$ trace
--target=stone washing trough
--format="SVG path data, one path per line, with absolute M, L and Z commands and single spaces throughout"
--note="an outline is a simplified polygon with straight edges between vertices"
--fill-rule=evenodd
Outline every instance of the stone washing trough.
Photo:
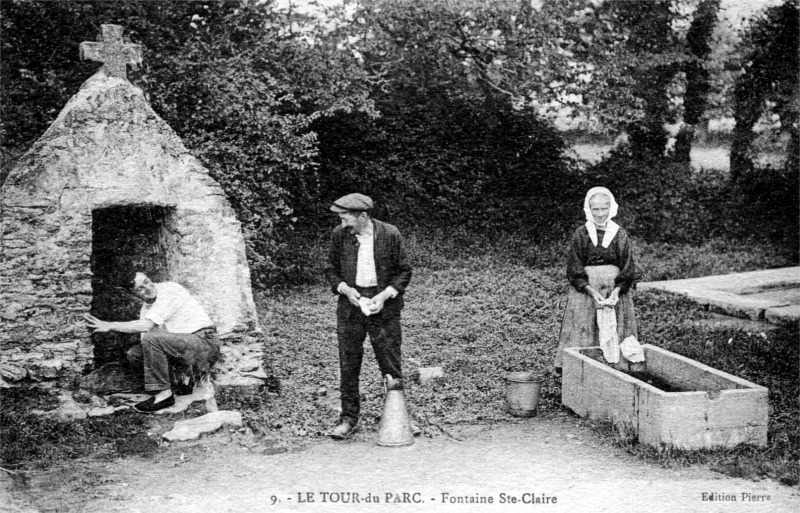
M 768 389 L 679 355 L 645 343 L 645 362 L 637 364 L 622 363 L 617 366 L 626 371 L 638 371 L 650 377 L 649 381 L 666 383 L 671 391 L 665 391 L 610 366 L 604 361 L 600 347 L 569 348 L 565 350 L 562 381 L 562 403 L 582 417 L 611 421 L 620 430 L 646 444 L 659 448 L 697 449 L 734 446 L 744 443 L 765 447 L 767 440 L 768 414 Z

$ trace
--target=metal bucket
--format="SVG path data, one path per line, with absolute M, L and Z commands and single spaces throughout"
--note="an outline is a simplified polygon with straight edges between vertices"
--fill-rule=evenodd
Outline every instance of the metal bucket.
M 545 378 L 537 376 L 530 372 L 512 372 L 507 375 L 506 380 L 506 391 L 507 411 L 512 415 L 520 417 L 532 417 L 536 415 L 542 384 Z

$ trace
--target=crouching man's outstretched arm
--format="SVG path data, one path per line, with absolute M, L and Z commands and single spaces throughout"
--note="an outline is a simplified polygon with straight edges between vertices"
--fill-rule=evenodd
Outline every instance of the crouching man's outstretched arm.
M 156 325 L 151 320 L 145 319 L 121 322 L 109 321 L 103 321 L 89 314 L 85 314 L 84 318 L 87 322 L 87 327 L 93 329 L 97 332 L 105 332 L 140 333 L 149 331 Z

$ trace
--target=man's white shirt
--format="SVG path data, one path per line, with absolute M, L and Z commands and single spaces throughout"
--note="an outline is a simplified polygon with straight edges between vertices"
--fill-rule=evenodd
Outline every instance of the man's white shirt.
M 156 301 L 151 304 L 143 303 L 140 313 L 140 319 L 145 319 L 165 328 L 169 333 L 192 333 L 203 328 L 210 327 L 214 325 L 202 306 L 182 285 L 173 282 L 154 283 L 157 293 Z

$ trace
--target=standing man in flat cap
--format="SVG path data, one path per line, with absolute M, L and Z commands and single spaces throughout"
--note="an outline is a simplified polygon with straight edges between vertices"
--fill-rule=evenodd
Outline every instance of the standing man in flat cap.
M 353 193 L 340 198 L 329 209 L 338 214 L 342 223 L 333 230 L 325 270 L 326 277 L 333 293 L 339 295 L 337 310 L 337 330 L 340 364 L 341 417 L 330 435 L 336 439 L 345 439 L 352 434 L 358 422 L 360 409 L 359 378 L 363 354 L 363 343 L 368 332 L 382 376 L 390 375 L 395 379 L 394 388 L 402 388 L 400 313 L 404 303 L 403 296 L 412 274 L 400 233 L 395 226 L 371 218 L 369 213 L 373 206 L 372 200 L 363 194 Z

